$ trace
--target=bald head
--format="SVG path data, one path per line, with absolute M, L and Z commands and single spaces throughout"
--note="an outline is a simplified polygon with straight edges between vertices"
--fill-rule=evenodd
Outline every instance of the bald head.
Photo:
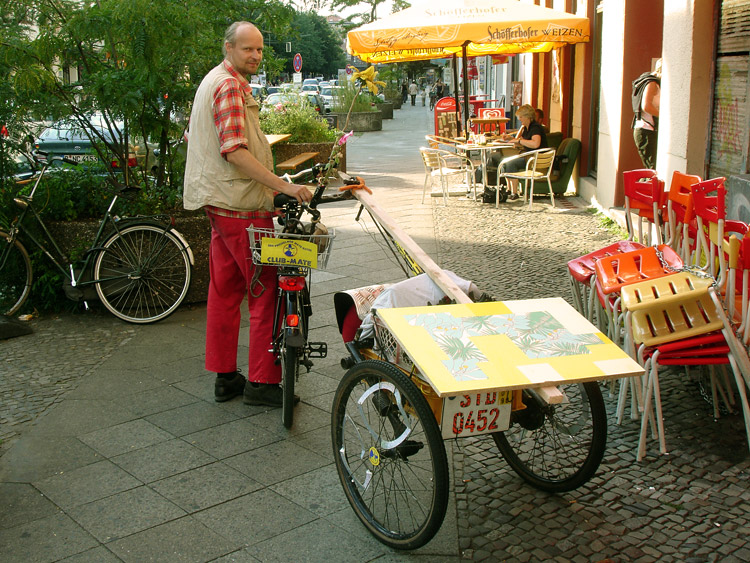
M 225 57 L 227 54 L 227 50 L 226 46 L 228 42 L 232 46 L 236 45 L 236 40 L 239 29 L 242 28 L 253 30 L 260 34 L 260 32 L 255 25 L 247 21 L 235 21 L 226 29 L 222 46 L 222 50 Z
M 237 72 L 243 75 L 249 75 L 256 74 L 261 63 L 264 46 L 263 36 L 256 26 L 248 22 L 243 21 L 234 23 L 226 30 L 223 47 L 225 58 L 234 68 Z

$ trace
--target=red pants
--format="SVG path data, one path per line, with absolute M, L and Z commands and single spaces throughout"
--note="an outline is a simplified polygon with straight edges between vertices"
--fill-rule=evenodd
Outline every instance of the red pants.
M 247 227 L 273 228 L 273 219 L 242 219 L 219 216 L 208 212 L 212 228 L 209 256 L 210 279 L 207 310 L 206 349 L 205 366 L 207 370 L 219 373 L 237 370 L 237 354 L 242 302 L 247 295 L 250 317 L 248 379 L 253 382 L 270 383 L 279 383 L 281 379 L 280 366 L 274 363 L 275 357 L 270 353 L 278 279 L 275 267 L 263 266 L 259 280 L 265 289 L 259 297 L 253 297 L 248 290 L 256 267 L 252 262 Z M 256 296 L 261 288 L 257 282 L 253 285 L 252 292 Z

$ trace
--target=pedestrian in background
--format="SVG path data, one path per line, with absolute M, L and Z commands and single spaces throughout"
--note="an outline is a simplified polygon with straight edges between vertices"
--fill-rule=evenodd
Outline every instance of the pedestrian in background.
M 644 168 L 655 169 L 658 138 L 658 122 L 660 103 L 660 82 L 662 71 L 662 60 L 658 59 L 652 72 L 641 74 L 632 84 L 632 98 L 634 114 L 632 125 L 635 144 Z
M 411 98 L 411 106 L 415 106 L 416 101 L 416 97 L 419 91 L 417 84 L 413 81 L 412 82 L 409 87 L 409 94 Z
M 210 277 L 207 310 L 205 368 L 216 373 L 215 401 L 222 402 L 244 393 L 244 402 L 252 405 L 282 406 L 281 369 L 270 349 L 272 336 L 277 280 L 276 268 L 253 266 L 247 231 L 247 227 L 273 229 L 274 192 L 282 192 L 302 202 L 309 202 L 313 194 L 304 186 L 287 183 L 271 172 L 273 164 L 271 149 L 259 125 L 259 108 L 246 77 L 257 73 L 262 58 L 264 43 L 262 33 L 250 22 L 241 21 L 231 24 L 225 34 L 223 48 L 225 59 L 205 76 L 197 90 L 190 119 L 183 200 L 185 209 L 205 209 L 212 229 L 209 256 Z M 248 375 L 246 379 L 236 367 L 242 303 L 246 296 L 250 314 Z

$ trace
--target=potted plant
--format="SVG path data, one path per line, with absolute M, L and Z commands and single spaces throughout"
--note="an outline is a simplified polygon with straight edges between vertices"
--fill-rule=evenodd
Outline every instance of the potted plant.
M 303 100 L 297 101 L 291 100 L 266 109 L 260 112 L 260 122 L 261 130 L 266 134 L 291 134 L 289 139 L 274 146 L 274 150 L 276 161 L 280 162 L 305 152 L 318 152 L 315 163 L 323 163 L 327 162 L 334 145 L 342 132 L 330 128 L 327 122 L 321 118 L 313 108 Z M 346 171 L 345 146 L 340 161 L 340 167 L 341 171 Z
M 361 89 L 348 85 L 338 90 L 333 103 L 332 113 L 338 116 L 339 126 L 345 131 L 349 129 L 359 132 L 382 130 L 382 115 L 369 95 L 359 95 Z M 344 122 L 348 119 L 348 125 Z

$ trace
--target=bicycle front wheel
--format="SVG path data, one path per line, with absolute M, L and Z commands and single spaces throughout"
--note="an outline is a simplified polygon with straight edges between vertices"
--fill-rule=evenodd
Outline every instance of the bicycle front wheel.
M 103 245 L 103 250 L 97 255 L 94 267 L 97 294 L 106 308 L 116 316 L 128 322 L 144 324 L 162 320 L 175 311 L 187 294 L 191 277 L 191 267 L 189 255 L 182 243 L 176 236 L 157 225 L 140 224 L 127 227 L 109 237 Z
M 570 491 L 584 484 L 594 475 L 602 460 L 606 445 L 607 424 L 605 407 L 598 383 L 592 382 L 559 386 L 566 396 L 566 403 L 555 405 L 547 404 L 532 392 L 524 391 L 523 397 L 526 408 L 512 413 L 510 429 L 492 434 L 496 444 L 509 465 L 527 482 L 542 490 L 555 493 Z
M 0 232 L 0 315 L 11 316 L 16 314 L 28 297 L 31 288 L 32 276 L 32 267 L 28 253 L 23 245 L 17 240 L 11 241 L 10 235 L 4 232 Z
M 427 543 L 439 529 L 445 516 L 449 490 L 447 456 L 436 420 L 425 398 L 412 382 L 395 366 L 381 361 L 369 360 L 357 364 L 347 371 L 335 394 L 332 415 L 332 439 L 336 467 L 348 501 L 363 524 L 379 541 L 395 549 L 415 549 Z

